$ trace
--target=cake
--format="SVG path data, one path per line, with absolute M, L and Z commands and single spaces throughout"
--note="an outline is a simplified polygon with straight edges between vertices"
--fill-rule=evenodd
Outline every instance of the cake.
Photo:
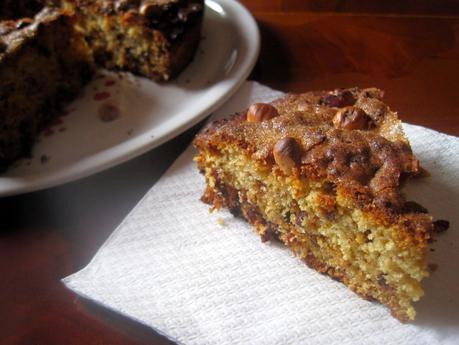
M 210 124 L 193 140 L 198 152 L 195 160 L 200 171 L 205 177 L 206 187 L 202 200 L 214 209 L 226 208 L 247 220 L 263 240 L 280 240 L 310 267 L 343 283 L 364 298 L 377 301 L 387 306 L 395 317 L 402 321 L 413 320 L 416 312 L 412 304 L 423 296 L 421 280 L 429 275 L 426 259 L 428 244 L 436 230 L 432 218 L 423 207 L 413 201 L 406 201 L 400 190 L 403 182 L 421 173 L 419 162 L 413 154 L 398 117 L 382 100 L 383 92 L 375 88 L 365 89 L 353 88 L 288 95 L 271 103 L 255 103 L 246 110 Z
M 182 71 L 191 60 L 199 43 L 204 4 L 202 0 L 63 0 L 63 6 L 75 12 L 79 29 L 84 35 L 93 52 L 96 63 L 100 66 L 112 70 L 128 71 L 158 81 L 169 80 Z
M 90 53 L 82 36 L 73 30 L 74 23 L 73 18 L 69 13 L 45 8 L 33 18 L 23 18 L 15 20 L 7 20 L 0 22 L 0 98 L 0 169 L 4 170 L 12 161 L 29 153 L 37 135 L 62 109 L 65 104 L 73 99 L 91 78 L 93 71 L 93 66 Z
M 32 17 L 36 14 L 42 9 L 43 5 L 42 1 L 38 0 L 2 0 L 0 3 L 0 20 L 10 20 L 17 19 L 25 17 Z
M 2 81 L 0 88 L 0 171 L 5 170 L 11 162 L 29 153 L 37 135 L 62 109 L 65 104 L 72 101 L 85 84 L 91 79 L 94 65 L 108 69 L 126 71 L 158 81 L 169 80 L 181 72 L 192 59 L 198 46 L 204 9 L 203 0 L 5 0 L 0 3 L 0 77 Z

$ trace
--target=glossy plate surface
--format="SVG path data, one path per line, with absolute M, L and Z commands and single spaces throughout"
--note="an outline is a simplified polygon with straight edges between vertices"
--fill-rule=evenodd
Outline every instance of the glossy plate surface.
M 258 55 L 260 42 L 257 25 L 248 11 L 235 0 L 207 0 L 201 42 L 194 60 L 178 78 L 170 83 L 160 84 L 128 74 L 116 74 L 104 71 L 100 71 L 93 82 L 88 85 L 80 98 L 68 106 L 63 115 L 41 133 L 32 153 L 32 158 L 19 160 L 5 173 L 0 176 L 0 196 L 16 194 L 52 187 L 96 173 L 126 161 L 150 150 L 181 133 L 204 118 L 226 101 L 238 88 L 251 71 Z

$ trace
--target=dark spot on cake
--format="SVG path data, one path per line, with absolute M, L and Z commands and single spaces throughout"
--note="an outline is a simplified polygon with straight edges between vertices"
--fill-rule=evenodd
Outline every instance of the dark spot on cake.
M 60 132 L 64 132 L 68 129 L 65 127 L 61 127 L 57 130 Z
M 449 221 L 445 220 L 437 220 L 433 222 L 433 229 L 435 233 L 440 233 L 444 232 L 448 229 L 450 225 Z
M 119 109 L 116 105 L 109 103 L 104 103 L 99 107 L 98 112 L 98 117 L 104 122 L 111 122 L 119 118 L 121 114 L 120 110 Z
M 291 212 L 289 211 L 287 211 L 284 215 L 283 213 L 283 218 L 286 223 L 290 223 L 291 216 Z
M 380 274 L 378 277 L 378 283 L 381 288 L 388 290 L 388 289 L 392 289 L 385 279 L 384 274 Z
M 296 214 L 296 222 L 295 220 L 296 225 L 301 226 L 302 226 L 303 222 L 306 220 L 308 216 L 306 212 L 305 211 L 301 211 Z
M 40 159 L 40 163 L 43 164 L 45 164 L 49 162 L 50 158 L 48 155 L 44 154 L 42 155 L 41 155 Z
M 268 224 L 266 228 L 264 233 L 261 236 L 261 241 L 264 242 L 273 241 L 273 240 L 281 242 L 280 241 L 280 233 L 277 228 L 277 227 L 272 224 Z
M 111 96 L 109 92 L 103 91 L 95 94 L 93 98 L 96 101 L 101 101 L 106 99 L 110 97 Z
M 332 182 L 328 181 L 326 181 L 325 183 L 324 181 L 323 189 L 325 193 L 333 195 L 336 195 L 336 184 Z

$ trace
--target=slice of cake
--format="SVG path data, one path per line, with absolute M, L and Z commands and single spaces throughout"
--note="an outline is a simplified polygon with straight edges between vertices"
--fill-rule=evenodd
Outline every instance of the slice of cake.
M 87 41 L 93 52 L 96 63 L 102 67 L 109 69 L 127 71 L 156 80 L 169 80 L 183 70 L 191 60 L 199 43 L 204 7 L 203 0 L 108 0 L 104 1 L 94 0 L 62 0 L 63 6 L 70 9 L 76 13 L 79 28 L 84 34 Z
M 411 304 L 423 295 L 421 280 L 427 276 L 426 250 L 433 231 L 432 217 L 418 204 L 406 201 L 400 191 L 402 182 L 420 172 L 418 160 L 414 157 L 396 114 L 381 101 L 382 91 L 375 89 L 353 89 L 289 95 L 270 104 L 255 103 L 247 111 L 213 123 L 197 136 L 194 143 L 199 152 L 195 159 L 200 170 L 205 176 L 207 185 L 202 200 L 217 209 L 226 207 L 235 214 L 243 216 L 263 239 L 279 239 L 312 268 L 342 282 L 364 298 L 378 301 L 388 306 L 395 317 L 402 321 L 413 320 L 416 312 Z
M 0 169 L 5 169 L 9 163 L 18 158 L 27 154 L 31 148 L 39 131 L 60 112 L 63 106 L 74 98 L 91 78 L 93 69 L 90 52 L 82 36 L 75 32 L 73 19 L 69 14 L 45 8 L 34 18 L 26 18 L 0 22 Z

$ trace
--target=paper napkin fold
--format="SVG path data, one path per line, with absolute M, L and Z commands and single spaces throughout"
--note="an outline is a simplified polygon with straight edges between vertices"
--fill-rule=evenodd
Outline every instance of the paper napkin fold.
M 459 261 L 458 221 L 459 181 L 459 138 L 450 136 L 417 126 L 404 125 L 415 152 L 432 177 L 411 182 L 406 191 L 409 197 L 425 205 L 435 217 L 451 220 L 451 228 L 433 246 L 429 261 L 438 264 L 438 268 L 424 284 L 426 295 L 416 306 L 418 313 L 417 321 L 411 324 L 403 324 L 391 317 L 386 307 L 361 299 L 343 285 L 310 269 L 285 248 L 277 244 L 262 243 L 246 223 L 225 212 L 209 214 L 208 206 L 198 201 L 204 189 L 204 179 L 198 172 L 193 161 L 194 149 L 190 146 L 153 187 L 109 238 L 86 268 L 64 279 L 66 286 L 76 292 L 110 308 L 142 322 L 180 344 L 328 344 L 459 344 L 459 276 L 457 268 Z M 227 114 L 242 110 L 255 101 L 268 101 L 282 94 L 254 82 L 247 82 L 230 101 L 225 104 L 216 115 Z

